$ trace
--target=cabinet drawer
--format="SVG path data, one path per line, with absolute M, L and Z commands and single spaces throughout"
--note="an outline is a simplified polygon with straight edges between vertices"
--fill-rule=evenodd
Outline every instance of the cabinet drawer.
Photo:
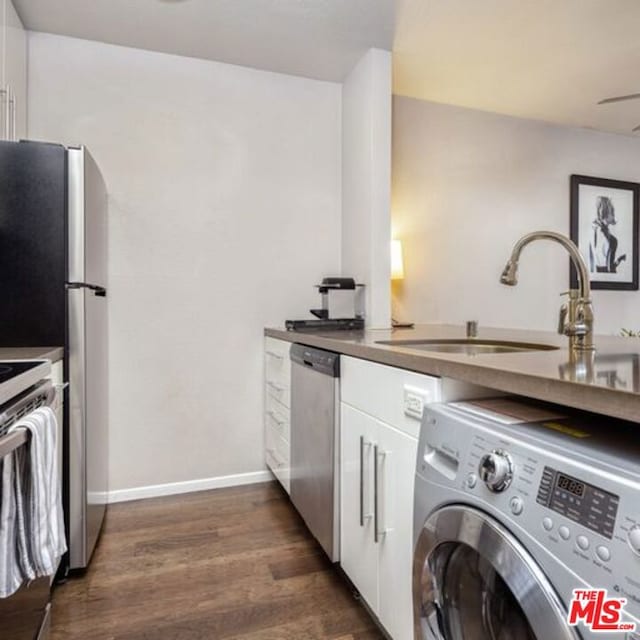
M 270 426 L 284 439 L 290 443 L 290 410 L 268 394 L 266 398 L 265 415 L 265 425 Z
M 271 450 L 273 454 L 280 460 L 287 465 L 289 464 L 290 456 L 290 445 L 280 434 L 277 430 L 268 425 L 267 425 L 265 433 L 266 437 L 266 447 L 268 451 Z
M 289 459 L 290 455 L 289 450 L 289 444 L 279 434 L 275 429 L 267 425 L 265 429 L 265 460 L 268 466 L 287 491 L 289 493 L 290 469 Z
M 265 383 L 267 397 L 271 397 L 287 408 L 290 408 L 290 398 L 291 394 L 289 386 L 281 381 L 276 381 L 267 379 Z
M 290 388 L 291 366 L 289 356 L 290 343 L 266 337 L 265 342 L 265 381 L 267 394 L 271 396 L 287 407 L 290 407 Z
M 420 425 L 420 417 L 405 412 L 405 395 L 408 402 L 420 398 L 424 404 L 441 401 L 441 379 L 430 376 L 350 357 L 341 358 L 341 401 L 350 405 L 402 431 L 415 438 L 419 437 Z
M 291 343 L 267 337 L 265 340 L 265 358 L 266 372 L 268 376 L 273 379 L 288 379 L 290 375 L 290 361 L 289 352 Z

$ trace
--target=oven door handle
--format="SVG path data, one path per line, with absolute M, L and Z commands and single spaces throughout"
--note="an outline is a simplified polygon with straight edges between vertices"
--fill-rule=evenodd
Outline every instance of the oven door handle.
M 0 438 L 0 460 L 4 457 L 10 454 L 28 441 L 29 437 L 29 433 L 26 429 L 20 428 Z
M 46 394 L 46 398 L 42 406 L 51 406 L 54 402 L 58 391 L 49 379 L 31 391 L 24 394 L 20 397 L 3 412 L 0 416 L 0 424 L 5 423 L 15 417 L 20 415 L 35 399 Z M 19 428 L 7 434 L 0 439 L 0 458 L 4 457 L 28 441 L 29 435 L 28 430 Z

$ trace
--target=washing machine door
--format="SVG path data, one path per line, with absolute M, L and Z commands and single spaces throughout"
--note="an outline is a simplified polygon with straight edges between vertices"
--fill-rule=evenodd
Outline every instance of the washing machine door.
M 448 506 L 435 511 L 425 523 L 417 542 L 414 560 L 413 580 L 415 640 L 579 640 L 580 634 L 566 623 L 566 611 L 543 572 L 526 550 L 505 528 L 487 514 L 468 506 Z

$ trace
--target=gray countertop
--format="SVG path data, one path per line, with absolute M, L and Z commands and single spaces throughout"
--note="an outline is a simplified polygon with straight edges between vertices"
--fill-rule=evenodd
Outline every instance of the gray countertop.
M 428 374 L 447 377 L 507 392 L 595 412 L 640 423 L 640 339 L 608 336 L 595 336 L 596 353 L 577 360 L 571 357 L 566 338 L 555 333 L 507 329 L 480 328 L 478 339 L 505 340 L 559 346 L 556 350 L 474 355 L 417 351 L 404 346 L 381 345 L 377 341 L 396 340 L 411 340 L 466 337 L 464 327 L 450 325 L 418 325 L 413 329 L 366 330 L 355 332 L 290 332 L 283 329 L 265 328 L 265 335 L 292 342 L 297 342 L 380 363 Z
M 48 359 L 53 363 L 63 359 L 63 347 L 0 347 L 0 360 Z

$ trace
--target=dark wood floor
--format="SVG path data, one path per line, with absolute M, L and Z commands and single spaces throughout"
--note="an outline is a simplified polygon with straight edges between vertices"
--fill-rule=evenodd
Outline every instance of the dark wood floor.
M 337 640 L 378 640 L 382 637 L 339 573 L 329 564 L 278 484 L 269 483 L 114 505 L 109 508 L 105 529 L 86 576 L 72 579 L 55 590 L 52 640 L 215 640 L 219 639 L 290 640 L 332 639 Z

